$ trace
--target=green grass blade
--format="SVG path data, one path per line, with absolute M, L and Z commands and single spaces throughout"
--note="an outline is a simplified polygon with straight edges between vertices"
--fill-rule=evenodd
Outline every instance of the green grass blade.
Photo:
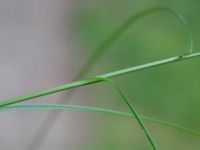
M 188 24 L 186 20 L 179 12 L 175 11 L 174 10 L 167 7 L 161 6 L 155 6 L 157 7 L 150 8 L 140 12 L 132 16 L 126 20 L 109 35 L 104 41 L 96 50 L 89 61 L 87 62 L 87 66 L 91 66 L 95 64 L 92 62 L 94 62 L 101 58 L 102 55 L 105 54 L 105 53 L 110 46 L 122 36 L 124 32 L 125 32 L 133 26 L 133 24 L 147 16 L 163 11 L 165 11 L 171 14 L 177 18 L 181 23 L 184 27 L 187 33 L 188 39 L 188 48 L 187 52 L 192 53 L 193 49 L 193 38 L 190 30 L 188 26 Z M 92 67 L 87 67 L 90 68 Z
M 153 150 L 157 150 L 158 149 L 157 146 L 153 140 L 149 132 L 145 126 L 142 120 L 143 119 L 140 119 L 139 115 L 129 99 L 127 97 L 118 85 L 113 80 L 106 78 L 98 77 L 94 77 L 97 79 L 111 83 L 112 86 L 113 84 L 113 86 L 117 91 L 123 99 L 123 100 L 126 104 L 132 113 L 133 115 L 136 119 L 141 128 L 145 134 L 145 135 L 150 143 L 153 149 Z
M 59 86 L 52 88 L 29 94 L 1 101 L 0 102 L 0 107 L 6 106 L 12 104 L 17 103 L 35 98 L 47 95 L 61 91 L 69 89 L 95 83 L 99 82 L 103 82 L 102 81 L 95 78 L 96 77 L 92 77 L 90 78 L 73 82 Z M 196 52 L 196 53 L 184 55 L 182 56 L 178 56 L 161 60 L 145 64 L 128 68 L 105 74 L 97 76 L 103 78 L 111 78 L 117 76 L 123 75 L 129 73 L 150 68 L 157 66 L 171 63 L 184 60 L 186 59 L 190 59 L 195 57 L 199 57 L 200 56 L 200 52 Z
M 189 40 L 189 48 L 190 54 L 192 53 L 193 49 L 193 41 L 191 33 L 184 18 L 181 15 L 174 11 L 168 8 L 164 7 L 156 7 L 144 11 L 132 17 L 126 21 L 118 28 L 100 45 L 92 56 L 87 62 L 85 66 L 81 70 L 78 75 L 76 79 L 81 77 L 87 73 L 92 67 L 95 63 L 118 38 L 128 29 L 132 26 L 133 23 L 147 15 L 161 11 L 167 11 L 175 15 L 183 24 L 185 26 L 188 33 Z M 0 107 L 6 106 L 12 104 L 24 101 L 38 97 L 61 91 L 81 86 L 98 82 L 102 82 L 99 80 L 93 80 L 92 78 L 88 78 L 88 79 L 78 81 L 67 84 L 53 88 L 33 93 L 27 95 L 21 96 L 3 101 L 0 102 Z M 187 57 L 190 58 L 190 56 L 195 57 L 200 55 L 191 55 L 187 54 L 183 56 L 178 56 L 177 60 L 172 60 L 163 62 L 159 62 L 158 64 L 151 64 L 151 63 L 143 65 L 137 66 L 136 67 L 131 69 L 132 68 L 125 69 L 118 71 L 98 76 L 104 78 L 109 78 L 120 75 L 144 69 L 163 64 L 170 63 L 176 61 L 187 59 Z
M 146 16 L 151 15 L 155 13 L 157 13 L 161 11 L 165 11 L 170 13 L 179 19 L 183 25 L 188 33 L 189 43 L 189 48 L 191 47 L 192 50 L 193 40 L 186 22 L 184 18 L 178 13 L 169 8 L 165 7 L 156 7 L 150 8 L 135 14 L 126 20 L 118 27 L 103 41 L 89 58 L 75 77 L 74 80 L 80 79 L 81 78 L 87 74 L 94 66 L 97 62 L 109 49 L 122 35 L 125 32 L 130 28 L 132 27 L 134 23 L 143 18 Z M 41 140 L 45 138 L 46 133 L 50 130 L 57 118 L 61 112 L 61 111 L 54 112 L 49 111 L 41 126 L 38 130 L 33 139 L 32 142 L 28 148 L 30 150 L 38 149 L 43 141 Z M 55 103 L 66 103 L 66 99 L 69 100 L 73 95 L 76 91 L 77 90 L 73 90 L 68 93 L 69 94 L 65 94 Z M 46 127 L 44 129 L 43 125 L 44 126 Z
M 85 106 L 72 105 L 54 104 L 14 104 L 16 105 L 12 105 L 6 106 L 0 109 L 0 112 L 14 111 L 27 110 L 27 111 L 32 110 L 68 110 L 83 111 L 87 111 L 105 113 L 115 115 L 117 115 L 129 117 L 134 117 L 132 113 L 125 112 L 102 108 Z M 151 122 L 169 127 L 171 127 L 187 133 L 193 134 L 199 136 L 200 136 L 200 131 L 198 131 L 184 127 L 174 123 L 156 119 L 154 118 L 144 116 L 140 116 L 141 119 Z
M 185 132 L 186 132 L 200 136 L 200 131 L 198 131 L 188 128 L 178 125 L 174 123 L 169 122 L 156 119 L 148 117 L 142 116 L 141 118 L 148 121 L 152 121 L 152 122 L 160 124 L 171 127 L 181 130 Z
M 57 92 L 80 86 L 81 86 L 94 83 L 99 81 L 93 81 L 86 79 L 84 80 L 77 81 L 67 84 L 63 85 L 53 88 L 37 92 L 22 96 L 17 97 L 3 101 L 0 102 L 0 107 L 6 106 L 7 105 L 16 103 L 34 98 L 46 95 Z M 127 73 L 144 69 L 159 65 L 160 65 L 173 62 L 191 58 L 195 57 L 200 55 L 200 53 L 195 53 L 193 54 L 189 54 L 182 56 L 184 57 L 179 56 L 154 62 L 138 66 L 120 70 L 115 72 L 110 73 L 103 75 L 98 75 L 104 78 L 109 78 L 123 74 Z M 149 14 L 147 12 L 151 11 L 149 12 L 159 11 L 163 9 L 170 10 L 168 11 L 173 12 L 172 10 L 164 7 L 157 7 L 159 8 L 154 8 L 151 10 L 145 11 L 140 14 L 136 15 L 136 20 L 145 14 Z M 121 35 L 122 29 L 126 29 L 130 24 L 130 20 L 125 23 L 125 25 L 122 25 L 116 34 L 117 35 Z M 109 38 L 112 39 L 114 38 Z M 110 40 L 113 41 L 115 40 Z M 105 42 L 108 43 L 110 42 Z M 182 18 L 181 20 L 183 20 Z M 184 24 L 186 24 L 185 22 Z M 110 41 L 109 39 L 108 41 Z

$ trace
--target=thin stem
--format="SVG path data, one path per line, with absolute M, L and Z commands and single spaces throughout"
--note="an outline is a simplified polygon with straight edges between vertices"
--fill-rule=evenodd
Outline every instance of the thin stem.
M 161 6 L 156 6 L 139 12 L 139 13 L 133 15 L 127 19 L 110 34 L 97 48 L 88 59 L 86 62 L 77 74 L 73 80 L 77 80 L 85 76 L 94 66 L 97 62 L 109 49 L 119 38 L 139 20 L 149 15 L 163 11 L 167 12 L 173 15 L 174 16 L 181 22 L 188 34 L 188 49 L 192 49 L 193 45 L 193 41 L 191 33 L 187 25 L 187 23 L 183 16 L 177 12 L 169 8 Z M 43 121 L 43 122 L 37 131 L 31 142 L 31 143 L 27 149 L 32 150 L 34 150 L 39 149 L 46 135 L 50 130 L 58 117 L 62 111 L 60 110 L 58 111 L 49 111 L 46 118 Z M 76 91 L 77 90 L 72 90 L 74 91 L 71 91 L 66 94 L 62 95 L 62 97 L 55 102 L 57 103 L 67 103 L 66 99 L 69 100 L 73 96 Z
M 73 82 L 59 86 L 52 88 L 29 94 L 1 101 L 0 103 L 0 107 L 6 106 L 12 104 L 17 103 L 35 98 L 47 95 L 61 91 L 74 88 L 98 82 L 102 82 L 102 81 L 94 77 L 92 77 L 90 78 Z M 106 78 L 110 78 L 122 75 L 133 72 L 150 68 L 157 66 L 171 63 L 184 60 L 189 59 L 200 56 L 200 52 L 196 52 L 196 53 L 178 56 L 170 58 L 164 59 L 141 65 L 124 69 L 109 73 L 101 75 L 95 76 L 97 77 Z
M 55 104 L 51 104 L 47 103 L 49 104 L 18 104 L 6 106 L 0 109 L 0 112 L 14 111 L 27 110 L 27 111 L 32 110 L 73 110 L 97 112 L 110 114 L 114 115 L 118 115 L 128 117 L 133 117 L 135 116 L 131 113 L 119 111 L 114 110 L 110 109 L 94 107 L 84 106 L 73 105 Z M 184 132 L 190 133 L 195 135 L 200 136 L 200 131 L 198 131 L 184 127 L 174 123 L 157 119 L 149 117 L 144 116 L 140 116 L 141 119 L 158 124 L 160 124 L 165 126 L 174 128 Z
M 136 119 L 138 123 L 144 132 L 153 149 L 154 150 L 158 150 L 157 146 L 153 140 L 148 130 L 145 126 L 141 118 L 140 118 L 138 113 L 135 108 L 132 104 L 131 102 L 124 93 L 118 85 L 113 80 L 105 78 L 100 79 L 102 78 L 99 79 L 110 82 L 116 89 L 125 102 L 132 113 L 133 115 Z

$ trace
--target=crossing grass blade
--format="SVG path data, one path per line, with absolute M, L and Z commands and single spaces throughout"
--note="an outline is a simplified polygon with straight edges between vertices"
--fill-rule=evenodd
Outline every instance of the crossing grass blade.
M 135 108 L 131 102 L 124 93 L 114 80 L 108 78 L 96 77 L 94 78 L 107 82 L 111 83 L 111 84 L 116 90 L 120 95 L 125 103 L 128 107 L 130 111 L 131 111 L 133 115 L 136 119 L 141 128 L 145 134 L 146 138 L 147 138 L 151 145 L 153 150 L 157 150 L 158 149 L 157 146 L 154 141 L 149 132 L 145 126 L 141 118 L 140 118 L 138 113 Z
M 129 117 L 133 117 L 134 119 L 134 115 L 131 113 L 114 110 L 110 109 L 94 107 L 84 106 L 73 105 L 55 104 L 49 104 L 51 103 L 46 104 L 42 103 L 44 104 L 17 104 L 6 106 L 0 109 L 0 112 L 17 111 L 27 110 L 25 111 L 34 110 L 66 110 L 83 111 L 87 111 L 103 113 L 115 115 Z M 182 126 L 175 123 L 170 122 L 157 119 L 149 117 L 143 116 L 138 116 L 143 120 L 148 121 L 153 123 L 158 124 L 169 127 L 174 128 L 183 132 L 184 132 L 198 136 L 200 136 L 200 131 L 198 131 L 188 128 Z

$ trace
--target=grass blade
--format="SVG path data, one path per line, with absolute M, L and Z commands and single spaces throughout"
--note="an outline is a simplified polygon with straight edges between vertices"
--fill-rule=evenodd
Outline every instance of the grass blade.
M 29 94 L 1 101 L 0 102 L 0 107 L 1 107 L 24 101 L 26 101 L 35 98 L 47 95 L 61 91 L 63 91 L 69 89 L 95 83 L 100 82 L 102 82 L 102 80 L 97 79 L 99 78 L 92 77 L 91 78 L 80 80 L 66 84 L 52 88 Z M 174 57 L 161 60 L 145 64 L 128 68 L 105 74 L 97 76 L 96 77 L 106 78 L 110 78 L 122 75 L 129 73 L 154 67 L 175 62 L 193 58 L 195 57 L 199 57 L 200 56 L 200 52 L 196 52 L 196 53 L 184 55 L 182 57 L 182 55 Z
M 0 109 L 0 112 L 15 111 L 28 110 L 26 111 L 33 110 L 68 110 L 83 111 L 87 111 L 103 113 L 128 117 L 134 117 L 132 113 L 125 112 L 102 108 L 85 106 L 72 105 L 56 104 L 14 104 L 16 105 L 12 105 L 6 106 Z M 174 128 L 181 131 L 195 135 L 200 136 L 200 131 L 198 131 L 184 127 L 174 123 L 161 120 L 149 117 L 144 116 L 140 116 L 141 119 L 151 122 L 169 127 Z
M 94 65 L 113 43 L 127 30 L 137 21 L 142 18 L 148 15 L 159 12 L 160 11 L 167 11 L 178 18 L 182 23 L 186 29 L 187 33 L 188 33 L 189 43 L 189 48 L 190 54 L 191 54 L 193 50 L 193 41 L 191 33 L 185 20 L 180 14 L 166 7 L 154 7 L 141 12 L 133 16 L 127 20 L 110 35 L 96 50 L 89 59 L 84 66 L 80 71 L 76 77 L 75 80 L 80 78 L 86 74 Z M 82 80 L 64 85 L 58 87 L 45 90 L 22 96 L 17 97 L 12 99 L 9 99 L 5 101 L 1 101 L 0 103 L 0 107 L 1 107 L 16 103 L 31 99 L 42 96 L 68 89 L 76 87 L 94 83 L 97 82 L 101 82 L 99 81 L 94 81 L 90 79 L 84 79 L 86 80 Z M 146 69 L 145 66 L 141 65 L 141 69 L 138 65 L 139 68 L 135 67 L 136 70 L 123 70 L 111 73 L 106 74 L 101 76 L 102 77 L 110 78 L 116 76 L 130 72 L 137 71 L 137 70 Z M 52 121 L 47 121 L 50 119 L 45 119 L 45 122 L 47 122 L 47 124 L 53 123 L 53 119 Z M 65 98 L 62 98 L 62 99 L 57 102 L 64 102 Z M 49 113 L 48 117 L 47 118 L 51 117 L 53 113 Z M 73 93 L 72 91 L 69 97 L 73 95 L 74 91 Z M 50 128 L 45 128 L 45 130 L 48 130 L 52 127 L 48 127 Z M 55 114 L 54 117 L 58 116 L 59 114 L 58 112 L 56 116 Z M 43 133 L 41 132 L 39 133 L 46 134 L 44 133 L 48 131 L 44 131 Z M 37 135 L 35 139 L 38 139 Z M 39 137 L 45 137 L 43 136 L 39 135 L 41 136 Z M 186 55 L 186 56 L 190 55 L 187 53 L 188 55 Z M 154 66 L 150 66 L 148 67 L 152 67 Z M 183 59 L 185 59 L 184 56 Z M 33 144 L 36 145 L 38 144 Z
M 112 86 L 113 84 L 113 86 L 123 99 L 123 100 L 126 104 L 132 113 L 133 115 L 136 119 L 141 128 L 145 134 L 145 135 L 150 143 L 152 147 L 153 150 L 157 150 L 158 149 L 157 146 L 153 140 L 149 132 L 145 126 L 142 120 L 143 119 L 140 119 L 139 115 L 129 99 L 127 97 L 118 85 L 113 80 L 106 78 L 98 77 L 94 77 L 100 80 L 105 81 L 111 83 Z
M 140 12 L 135 15 L 132 16 L 125 21 L 116 29 L 103 41 L 89 58 L 81 69 L 76 76 L 75 79 L 76 80 L 83 77 L 84 76 L 91 70 L 99 59 L 107 52 L 109 47 L 120 38 L 122 34 L 132 27 L 132 25 L 138 21 L 146 16 L 163 11 L 169 12 L 173 15 L 178 18 L 185 28 L 186 32 L 187 30 L 189 41 L 188 39 L 189 45 L 189 51 L 192 52 L 193 46 L 193 41 L 191 33 L 187 25 L 187 23 L 183 16 L 177 12 L 176 12 L 169 8 L 160 6 L 160 7 L 157 6 Z M 53 112 L 49 111 L 47 115 L 42 124 L 33 138 L 32 142 L 28 148 L 30 150 L 39 149 L 40 146 L 43 141 L 42 141 L 45 137 L 48 132 L 51 128 L 56 120 L 56 118 L 60 115 L 61 111 Z M 66 99 L 70 99 L 76 91 L 74 90 L 67 94 L 66 96 L 65 94 L 59 99 L 58 99 L 57 103 L 62 103 L 66 102 Z

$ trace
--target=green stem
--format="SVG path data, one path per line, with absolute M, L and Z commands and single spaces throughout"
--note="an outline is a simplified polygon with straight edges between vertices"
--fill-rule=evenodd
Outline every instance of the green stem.
M 73 82 L 59 86 L 52 88 L 29 94 L 1 101 L 0 103 L 0 107 L 6 106 L 12 104 L 28 100 L 38 97 L 44 96 L 47 95 L 61 91 L 74 88 L 77 87 L 86 85 L 98 82 L 102 82 L 102 81 L 94 77 L 92 77 L 90 78 Z M 184 60 L 189 59 L 200 56 L 200 52 L 196 52 L 196 53 L 184 55 L 182 56 L 178 56 L 170 58 L 160 60 L 149 63 L 128 68 L 105 74 L 96 76 L 97 77 L 106 78 L 110 78 L 122 75 L 133 72 L 150 68 L 157 66 L 171 63 Z
M 54 104 L 18 104 L 16 105 L 12 105 L 6 106 L 0 109 L 1 112 L 11 111 L 28 110 L 72 110 L 87 111 L 105 113 L 115 115 L 117 115 L 129 117 L 133 117 L 135 116 L 131 113 L 125 112 L 102 108 L 85 106 L 72 105 Z M 157 119 L 149 117 L 144 116 L 140 116 L 141 119 L 158 124 L 165 125 L 163 126 L 171 127 L 184 132 L 190 133 L 195 135 L 200 136 L 200 131 L 198 131 L 184 127 L 174 123 Z
M 136 119 L 142 130 L 144 131 L 145 135 L 150 143 L 153 149 L 153 150 L 157 150 L 158 149 L 156 144 L 154 142 L 149 132 L 145 126 L 142 120 L 143 119 L 140 119 L 139 115 L 136 110 L 134 106 L 133 106 L 131 102 L 124 93 L 125 92 L 122 92 L 121 88 L 112 80 L 107 78 L 97 77 L 99 80 L 106 81 L 110 82 L 115 88 L 122 98 L 123 98 L 124 102 L 125 102 L 132 113 L 133 115 Z
M 193 52 L 192 51 L 193 47 L 193 41 L 191 33 L 187 25 L 187 23 L 183 16 L 177 12 L 169 8 L 161 6 L 157 6 L 138 12 L 138 13 L 131 16 L 124 21 L 106 38 L 105 39 L 97 48 L 88 59 L 81 69 L 80 70 L 75 77 L 74 80 L 77 80 L 83 77 L 93 68 L 96 63 L 109 49 L 123 34 L 124 33 L 128 31 L 137 21 L 149 15 L 163 11 L 167 12 L 171 14 L 177 18 L 182 24 L 185 28 L 185 32 L 186 30 L 188 34 L 188 45 L 189 51 Z M 49 111 L 46 118 L 43 121 L 43 122 L 36 133 L 31 143 L 27 149 L 32 150 L 34 150 L 39 149 L 46 135 L 50 130 L 53 125 L 61 112 L 61 110 L 59 111 Z M 67 95 L 65 94 L 59 99 L 55 102 L 58 103 L 67 103 L 66 99 L 69 100 L 73 96 L 76 91 L 77 90 L 74 90 L 69 92 L 68 91 Z

